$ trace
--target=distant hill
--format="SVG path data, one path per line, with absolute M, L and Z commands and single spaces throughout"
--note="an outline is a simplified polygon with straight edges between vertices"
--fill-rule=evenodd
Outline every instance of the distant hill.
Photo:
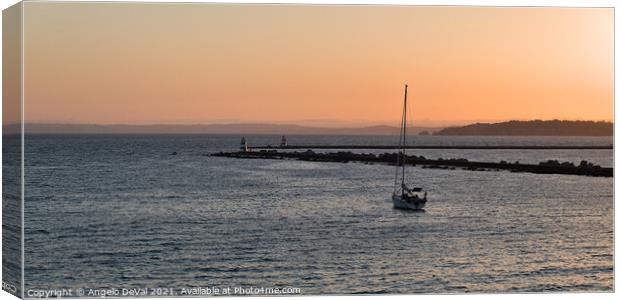
M 152 125 L 125 125 L 67 124 L 33 123 L 26 123 L 25 128 L 26 134 L 242 134 L 271 134 L 286 135 L 297 134 L 320 135 L 398 135 L 399 131 L 399 127 L 387 126 L 382 125 L 352 128 L 337 128 L 302 126 L 291 124 L 209 124 L 183 125 L 158 124 Z M 408 129 L 411 134 L 417 134 L 423 131 L 432 132 L 442 128 L 433 127 L 412 127 Z M 2 128 L 5 133 L 14 132 L 19 132 L 19 125 L 6 125 Z
M 436 135 L 455 136 L 613 136 L 613 123 L 609 122 L 581 121 L 549 120 L 550 121 L 535 120 L 533 121 L 512 121 L 497 123 L 479 123 L 458 127 L 449 127 L 435 132 Z

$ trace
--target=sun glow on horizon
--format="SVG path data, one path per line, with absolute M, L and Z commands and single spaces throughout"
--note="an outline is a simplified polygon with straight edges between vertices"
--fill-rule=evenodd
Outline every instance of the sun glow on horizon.
M 404 83 L 409 82 L 412 119 L 420 124 L 484 121 L 548 119 L 613 121 L 613 8 L 482 7 L 290 5 L 236 5 L 214 4 L 193 5 L 122 3 L 57 3 L 25 2 L 25 82 L 26 122 L 94 123 L 99 124 L 208 123 L 220 120 L 273 123 L 301 120 L 352 120 L 356 123 L 395 123 L 399 120 Z

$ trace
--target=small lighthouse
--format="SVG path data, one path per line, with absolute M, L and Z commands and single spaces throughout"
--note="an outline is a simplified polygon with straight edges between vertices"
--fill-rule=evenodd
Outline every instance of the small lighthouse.
M 286 147 L 288 145 L 287 142 L 286 136 L 283 135 L 281 139 L 280 147 Z
M 240 150 L 243 152 L 248 152 L 248 147 L 247 142 L 245 137 L 242 137 L 240 145 Z

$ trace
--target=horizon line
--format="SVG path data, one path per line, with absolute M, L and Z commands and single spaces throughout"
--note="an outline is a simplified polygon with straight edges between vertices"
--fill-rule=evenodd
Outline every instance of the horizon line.
M 386 126 L 391 127 L 399 127 L 396 123 L 392 125 L 387 122 L 375 122 L 368 121 L 369 124 L 353 124 L 357 122 L 361 123 L 365 121 L 351 121 L 331 120 L 331 122 L 342 122 L 343 124 L 350 123 L 350 126 L 343 126 L 317 125 L 313 124 L 309 125 L 299 123 L 306 123 L 314 120 L 301 120 L 297 121 L 243 121 L 211 122 L 201 123 L 196 122 L 178 123 L 166 123 L 166 121 L 149 123 L 91 123 L 48 121 L 36 121 L 12 123 L 3 123 L 2 126 L 8 126 L 25 124 L 34 125 L 79 125 L 102 126 L 199 126 L 222 125 L 267 125 L 290 126 L 312 127 L 319 128 L 360 128 Z M 552 121 L 571 122 L 584 122 L 607 123 L 614 123 L 613 120 L 595 119 L 556 119 L 517 119 L 495 120 L 489 120 L 453 121 L 458 124 L 442 125 L 409 125 L 406 127 L 439 127 L 462 126 L 477 124 L 490 124 L 510 122 L 530 122 L 539 121 L 548 122 Z M 441 121 L 427 121 L 430 122 L 443 122 Z

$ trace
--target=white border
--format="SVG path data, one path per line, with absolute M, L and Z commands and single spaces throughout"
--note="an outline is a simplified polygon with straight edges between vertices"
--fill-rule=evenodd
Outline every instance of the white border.
M 438 1 L 426 0 L 388 0 L 384 1 L 374 0 L 355 0 L 351 1 L 341 0 L 308 0 L 304 1 L 294 0 L 272 1 L 232 0 L 206 1 L 153 0 L 119 1 L 114 0 L 106 1 L 86 1 L 74 0 L 52 1 L 28 0 L 24 2 L 148 2 L 155 3 L 160 2 L 193 3 L 262 3 L 319 4 L 390 4 L 413 5 L 452 5 L 475 6 L 547 6 L 580 7 L 617 7 L 617 1 L 603 1 L 597 0 L 587 1 L 567 0 L 561 1 L 555 0 L 541 0 L 537 1 L 529 0 L 505 0 L 501 1 L 483 0 L 442 0 Z M 506 299 L 517 299 L 524 297 L 560 299 L 584 299 L 593 297 L 612 299 L 614 293 L 535 293 L 533 294 L 482 294 L 460 295 L 414 295 L 416 298 L 425 299 L 432 297 L 436 299 L 459 298 L 465 299 L 482 298 L 491 299 L 500 296 Z M 617 249 L 615 247 L 615 233 L 617 228 L 617 221 L 616 198 L 619 188 L 615 183 L 614 175 L 614 290 L 615 288 L 615 267 L 618 261 Z M 413 295 L 389 295 L 387 296 L 339 296 L 349 299 L 404 299 L 409 299 Z M 618 53 L 615 43 L 618 32 L 618 22 L 615 22 L 615 11 L 614 14 L 614 116 L 617 109 L 615 105 L 615 89 L 618 85 L 618 80 L 615 76 L 616 57 Z M 22 101 L 21 105 L 22 111 L 22 122 L 25 115 L 23 98 L 24 94 L 24 88 L 23 84 L 24 76 L 23 68 L 24 58 L 22 54 L 22 81 L 20 85 Z M 0 7 L 4 10 L 18 1 L 0 0 Z M 22 148 L 22 199 L 24 195 L 24 174 L 23 170 L 24 152 Z M 304 299 L 324 299 L 338 296 L 303 296 Z M 4 291 L 0 293 L 0 299 L 16 299 L 11 295 Z M 614 124 L 614 142 L 618 134 L 618 127 Z M 23 35 L 24 8 L 22 4 L 22 33 Z M 614 158 L 620 152 L 615 146 L 614 151 Z M 620 164 L 614 159 L 614 168 L 618 168 Z M 261 299 L 274 299 L 282 297 L 261 297 Z M 23 121 L 22 124 L 22 146 L 24 142 L 23 135 Z M 22 266 L 22 294 L 23 290 L 23 264 Z M 225 299 L 238 298 L 248 298 L 246 297 L 228 297 Z M 22 215 L 22 238 L 23 234 L 23 213 Z M 188 299 L 186 298 L 165 298 L 169 299 Z M 162 299 L 160 298 L 142 298 L 146 299 Z M 23 258 L 23 242 L 22 244 L 22 260 Z M 24 39 L 22 39 L 22 53 Z M 0 104 L 0 116 L 2 110 Z M 22 202 L 22 213 L 24 203 Z M 0 138 L 0 147 L 2 142 Z

